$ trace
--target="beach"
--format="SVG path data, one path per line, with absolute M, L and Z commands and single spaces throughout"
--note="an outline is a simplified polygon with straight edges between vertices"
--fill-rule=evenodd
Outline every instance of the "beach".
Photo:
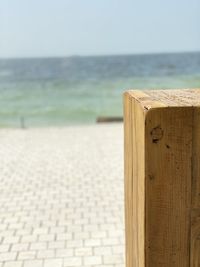
M 124 267 L 124 203 L 123 166 L 123 126 L 120 122 L 116 124 L 102 124 L 78 126 L 18 129 L 0 129 L 0 186 L 1 190 L 0 199 L 0 267 L 48 267 L 87 266 Z

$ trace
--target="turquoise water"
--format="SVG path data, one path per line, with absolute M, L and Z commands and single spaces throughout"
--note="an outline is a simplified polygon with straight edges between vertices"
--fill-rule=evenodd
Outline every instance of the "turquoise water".
M 200 53 L 188 53 L 184 54 L 142 55 L 95 57 L 80 57 L 45 59 L 36 59 L 0 60 L 0 127 L 16 127 L 20 126 L 20 118 L 23 118 L 27 127 L 44 126 L 62 126 L 70 124 L 77 124 L 94 123 L 98 116 L 122 116 L 122 95 L 125 90 L 130 88 L 147 89 L 156 89 L 200 87 Z

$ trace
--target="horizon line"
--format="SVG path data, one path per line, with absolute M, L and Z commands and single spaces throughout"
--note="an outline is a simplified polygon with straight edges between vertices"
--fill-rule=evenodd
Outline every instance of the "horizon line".
M 189 51 L 184 51 L 158 52 L 148 52 L 132 53 L 128 53 L 110 54 L 100 54 L 82 55 L 71 55 L 45 56 L 23 56 L 5 57 L 1 57 L 0 55 L 0 60 L 15 60 L 38 59 L 50 59 L 69 58 L 76 58 L 97 57 L 106 57 L 129 56 L 133 56 L 152 55 L 160 55 L 177 54 L 181 54 L 200 53 L 200 50 L 187 50 Z

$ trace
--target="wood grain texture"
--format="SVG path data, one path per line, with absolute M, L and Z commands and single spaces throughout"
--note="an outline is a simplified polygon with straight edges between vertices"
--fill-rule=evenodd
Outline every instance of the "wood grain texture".
M 192 154 L 192 201 L 191 222 L 191 267 L 199 267 L 200 265 L 200 108 L 196 107 L 194 108 L 193 117 L 193 136 L 192 141 L 193 145 Z
M 199 267 L 200 265 L 200 213 L 199 209 L 193 209 L 191 213 L 191 245 L 190 247 L 191 255 L 190 259 L 191 258 L 190 266 L 193 267 Z
M 145 140 L 145 163 L 146 185 L 145 189 L 146 209 L 146 266 L 151 267 L 188 267 L 190 258 L 190 238 L 189 240 L 190 224 L 191 194 L 191 168 L 192 146 L 192 108 L 170 107 L 172 108 L 165 108 L 150 110 L 146 117 Z
M 135 224 L 136 223 L 133 217 L 133 199 L 134 197 L 133 192 L 133 188 L 132 184 L 133 184 L 132 178 L 133 180 L 132 171 L 133 168 L 132 163 L 133 153 L 132 146 L 133 148 L 132 142 L 133 144 L 132 123 L 132 118 L 133 114 L 131 104 L 132 99 L 131 98 L 129 94 L 127 93 L 124 97 L 124 117 L 126 118 L 124 122 L 124 137 L 125 135 L 124 144 L 124 154 L 126 155 L 124 158 L 124 166 L 125 182 L 124 180 L 125 186 L 125 212 L 126 234 L 126 262 L 127 266 L 137 266 L 136 261 L 137 257 L 137 253 L 136 249 L 137 248 L 133 249 L 133 245 L 135 236 L 133 233 L 133 228 L 136 227 Z
M 128 94 L 126 94 L 124 99 L 125 103 L 125 109 L 124 113 L 126 118 L 125 123 L 125 155 L 128 155 L 125 158 L 125 207 L 126 235 L 126 258 L 127 266 L 144 266 L 145 253 L 144 246 L 144 228 L 145 230 L 144 221 L 144 182 L 145 184 L 144 175 L 144 114 L 137 101 Z
M 125 95 L 124 112 L 125 134 L 125 191 L 126 235 L 126 267 L 200 267 L 200 89 L 188 90 L 146 91 L 138 91 L 140 90 L 128 91 Z

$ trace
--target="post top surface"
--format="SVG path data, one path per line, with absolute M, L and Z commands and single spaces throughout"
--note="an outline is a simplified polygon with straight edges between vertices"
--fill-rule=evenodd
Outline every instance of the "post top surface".
M 200 89 L 174 89 L 172 90 L 130 90 L 129 89 L 128 94 L 139 102 L 144 108 L 148 110 L 149 109 L 159 107 L 170 107 L 193 106 L 200 107 Z

